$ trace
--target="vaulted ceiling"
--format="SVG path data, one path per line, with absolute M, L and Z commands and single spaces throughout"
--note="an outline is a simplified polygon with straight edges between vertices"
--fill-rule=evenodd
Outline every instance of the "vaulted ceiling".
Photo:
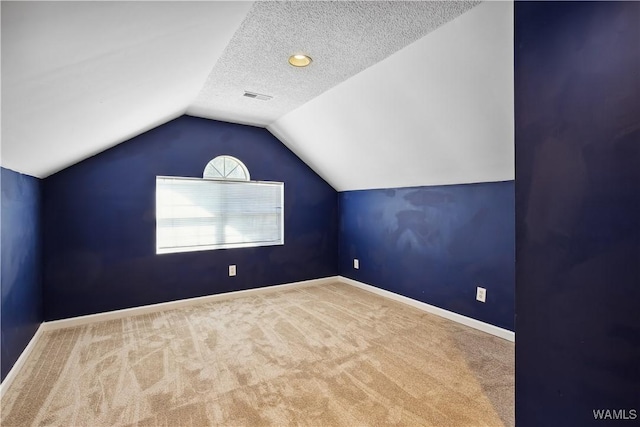
M 42 178 L 183 114 L 266 127 L 337 190 L 513 180 L 513 8 L 510 2 L 255 2 L 1 2 L 2 37 L 2 166 Z M 294 53 L 308 53 L 314 60 L 308 68 L 292 68 L 286 61 Z M 245 91 L 269 95 L 266 101 L 243 96 Z

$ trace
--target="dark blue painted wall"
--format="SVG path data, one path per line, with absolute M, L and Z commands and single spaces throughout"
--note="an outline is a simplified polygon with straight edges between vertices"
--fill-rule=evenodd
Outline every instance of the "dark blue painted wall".
M 2 381 L 35 333 L 43 319 L 42 305 L 41 220 L 41 182 L 37 179 L 1 167 L 1 272 L 1 375 Z
M 265 129 L 184 116 L 44 179 L 44 280 L 45 319 L 50 320 L 205 295 L 337 275 L 338 208 L 337 192 Z M 207 162 L 220 154 L 229 154 L 244 162 L 254 180 L 284 181 L 285 185 L 285 245 L 257 248 L 247 248 L 155 255 L 155 175 L 200 177 Z M 237 277 L 228 277 L 229 264 L 237 264 Z
M 344 276 L 504 328 L 514 330 L 514 243 L 514 182 L 499 182 L 492 183 L 340 192 L 340 274 Z M 479 284 L 487 289 L 487 303 L 477 302 L 475 298 L 476 288 Z M 360 260 L 359 270 L 353 268 L 353 258 Z
M 593 409 L 625 410 L 627 418 L 633 408 L 640 420 L 640 2 L 515 2 L 516 184 L 517 285 L 516 298 L 516 423 L 519 427 L 550 426 L 627 425 L 632 421 L 594 421 Z

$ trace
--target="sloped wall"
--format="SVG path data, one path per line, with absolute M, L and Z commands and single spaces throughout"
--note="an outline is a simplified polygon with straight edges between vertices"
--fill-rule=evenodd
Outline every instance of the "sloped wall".
M 42 305 L 41 220 L 41 181 L 36 178 L 1 168 L 1 280 L 1 366 L 1 379 L 3 380 L 33 336 L 43 319 Z
M 514 182 L 507 182 L 353 191 L 340 193 L 340 274 L 347 277 L 510 330 L 514 329 L 515 244 L 514 207 Z M 475 301 L 477 285 L 487 288 L 487 298 L 485 303 Z M 359 259 L 359 270 L 353 267 L 353 258 Z
M 523 427 L 548 425 L 561 426 L 595 426 L 633 423 L 630 410 L 635 410 L 636 425 L 640 407 L 640 2 L 515 2 L 516 53 L 515 72 L 516 87 L 516 234 L 517 238 L 516 291 L 516 425 Z M 609 421 L 594 419 L 595 410 L 609 410 Z
M 331 187 L 265 129 L 184 116 L 44 179 L 44 280 L 45 319 L 50 320 L 199 296 L 337 275 L 337 240 L 338 208 L 336 191 Z M 155 255 L 155 179 L 157 175 L 199 177 L 210 159 L 228 153 L 244 162 L 254 180 L 281 181 L 285 182 L 285 246 L 247 248 Z M 229 264 L 237 264 L 237 277 L 228 277 Z
M 513 142 L 513 1 L 485 1 L 432 32 L 283 116 L 267 127 L 271 131 L 339 191 L 514 180 Z

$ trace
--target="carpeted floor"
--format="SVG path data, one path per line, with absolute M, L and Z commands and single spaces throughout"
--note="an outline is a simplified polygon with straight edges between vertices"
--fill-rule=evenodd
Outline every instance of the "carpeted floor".
M 215 302 L 44 333 L 27 362 L 2 400 L 2 426 L 56 425 L 61 426 L 260 426 L 264 425 L 357 426 L 410 425 L 447 427 L 514 425 L 514 347 L 512 343 L 344 284 L 336 283 L 294 289 Z

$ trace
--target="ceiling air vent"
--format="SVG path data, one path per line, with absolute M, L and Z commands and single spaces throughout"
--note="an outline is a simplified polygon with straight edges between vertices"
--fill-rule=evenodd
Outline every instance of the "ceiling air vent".
M 246 97 L 260 100 L 267 101 L 273 98 L 272 96 L 246 91 L 245 91 L 243 96 Z

